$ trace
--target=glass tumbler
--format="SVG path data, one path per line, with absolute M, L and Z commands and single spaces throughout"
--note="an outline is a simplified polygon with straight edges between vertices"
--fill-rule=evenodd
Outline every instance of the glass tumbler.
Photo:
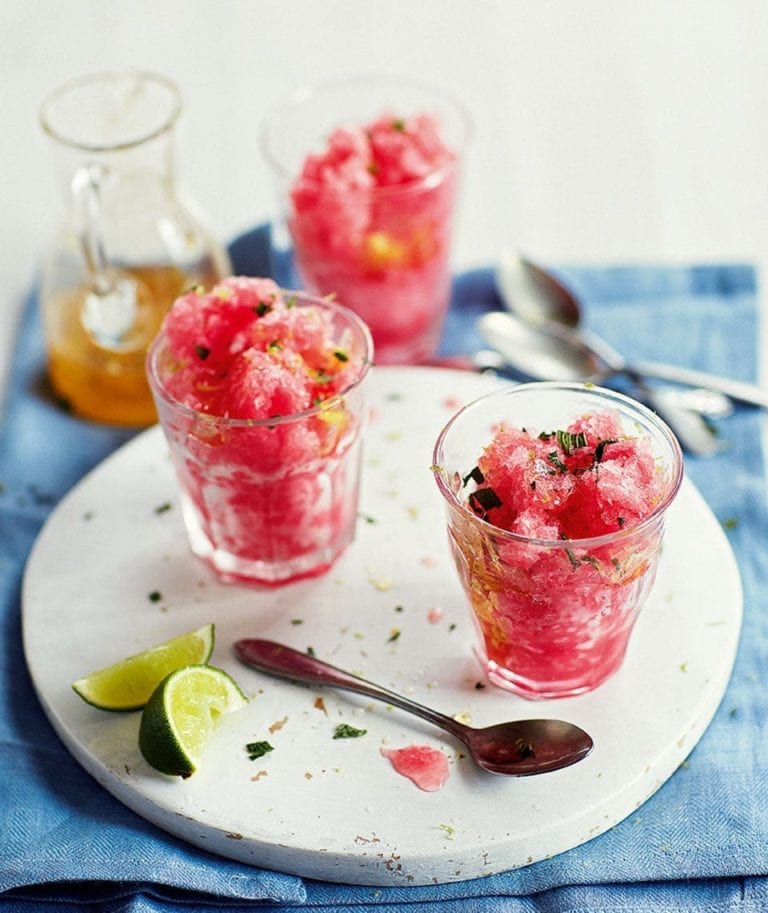
M 469 130 L 468 118 L 458 101 L 434 87 L 391 77 L 369 77 L 341 80 L 300 89 L 267 119 L 262 130 L 262 149 L 273 174 L 280 207 L 284 246 L 290 248 L 301 285 L 320 295 L 332 293 L 363 318 L 372 331 L 378 363 L 415 363 L 429 358 L 436 350 L 449 301 L 451 282 L 450 255 L 460 169 Z
M 177 400 L 171 391 L 174 376 L 182 367 L 169 351 L 162 331 L 151 346 L 147 360 L 148 376 L 177 477 L 184 520 L 193 553 L 206 560 L 223 581 L 267 586 L 281 585 L 300 578 L 319 575 L 329 569 L 354 538 L 360 477 L 362 436 L 366 415 L 365 383 L 373 353 L 369 331 L 356 315 L 340 305 L 300 293 L 286 292 L 295 308 L 309 307 L 326 311 L 330 317 L 334 344 L 343 347 L 351 363 L 362 365 L 359 372 L 341 392 L 302 412 L 261 419 L 237 419 L 200 412 Z
M 507 387 L 478 399 L 457 413 L 442 431 L 435 446 L 433 471 L 446 507 L 449 545 L 478 630 L 478 652 L 490 682 L 528 698 L 558 698 L 590 691 L 612 676 L 621 666 L 635 622 L 655 580 L 663 536 L 665 515 L 683 480 L 683 461 L 679 444 L 667 426 L 653 412 L 624 395 L 589 385 L 558 383 L 533 383 Z M 611 427 L 610 436 L 600 435 L 599 428 Z

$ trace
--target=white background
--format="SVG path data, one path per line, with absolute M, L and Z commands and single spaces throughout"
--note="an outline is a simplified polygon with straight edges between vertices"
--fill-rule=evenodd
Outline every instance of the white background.
M 435 82 L 459 96 L 471 112 L 475 128 L 468 153 L 456 250 L 456 267 L 492 263 L 502 245 L 519 245 L 545 261 L 760 260 L 768 237 L 768 3 L 760 0 L 363 0 L 3 0 L 0 12 L 0 94 L 4 127 L 0 133 L 0 283 L 0 378 L 4 369 L 17 311 L 60 213 L 60 192 L 51 173 L 52 152 L 36 121 L 39 102 L 58 83 L 94 70 L 146 66 L 176 80 L 186 100 L 176 142 L 179 179 L 206 214 L 209 226 L 224 241 L 273 213 L 272 187 L 256 139 L 265 112 L 294 88 L 306 82 L 355 73 L 392 72 Z

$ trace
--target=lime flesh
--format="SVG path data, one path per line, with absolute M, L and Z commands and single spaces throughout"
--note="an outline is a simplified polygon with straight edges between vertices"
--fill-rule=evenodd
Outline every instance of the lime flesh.
M 204 664 L 210 659 L 214 643 L 214 624 L 209 624 L 202 627 L 161 643 L 106 668 L 97 671 L 73 683 L 72 687 L 79 696 L 88 703 L 98 708 L 113 711 L 129 711 L 143 708 L 160 682 L 176 669 L 193 664 Z
M 207 743 L 222 716 L 240 709 L 247 704 L 248 700 L 232 678 L 222 670 L 207 665 L 191 665 L 175 671 L 162 681 L 150 698 L 142 714 L 139 733 L 139 747 L 146 761 L 154 768 L 165 774 L 188 777 L 198 768 Z

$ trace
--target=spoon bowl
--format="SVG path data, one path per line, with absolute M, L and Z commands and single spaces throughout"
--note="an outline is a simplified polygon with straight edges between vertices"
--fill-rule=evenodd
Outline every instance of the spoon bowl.
M 423 719 L 448 732 L 464 744 L 476 765 L 491 773 L 512 776 L 527 776 L 554 771 L 571 765 L 587 757 L 593 747 L 593 740 L 583 729 L 569 722 L 553 719 L 530 719 L 499 723 L 483 728 L 471 727 L 403 696 L 285 645 L 269 640 L 250 638 L 237 641 L 234 645 L 235 655 L 245 664 L 262 672 L 306 684 L 337 687 L 394 705 Z
M 578 300 L 558 279 L 529 260 L 508 250 L 501 253 L 495 275 L 496 289 L 506 307 L 527 321 L 535 324 L 542 320 L 549 320 L 571 327 L 577 326 L 581 319 L 581 310 Z

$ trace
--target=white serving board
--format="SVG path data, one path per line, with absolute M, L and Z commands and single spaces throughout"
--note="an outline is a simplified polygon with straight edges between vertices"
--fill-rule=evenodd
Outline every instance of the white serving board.
M 711 720 L 731 674 L 741 623 L 742 597 L 738 569 L 722 529 L 692 484 L 685 482 L 668 518 L 667 536 L 656 585 L 637 625 L 623 670 L 591 695 L 534 703 L 491 687 L 476 688 L 483 675 L 473 651 L 474 626 L 447 550 L 443 506 L 429 468 L 436 436 L 455 409 L 501 383 L 488 376 L 431 368 L 376 368 L 371 379 L 372 420 L 367 433 L 360 521 L 356 541 L 327 576 L 270 591 L 223 584 L 188 549 L 164 440 L 158 427 L 139 435 L 92 472 L 59 504 L 41 533 L 28 562 L 23 589 L 23 635 L 27 661 L 42 707 L 69 750 L 98 783 L 147 820 L 199 847 L 246 863 L 328 881 L 380 885 L 460 881 L 523 866 L 586 842 L 626 817 L 662 785 L 689 753 Z M 202 769 L 185 781 L 160 775 L 145 764 L 136 745 L 140 714 L 109 714 L 85 705 L 69 687 L 81 675 L 212 620 L 217 625 L 212 663 L 229 671 L 252 699 L 247 709 L 226 718 L 209 746 Z M 555 773 L 523 779 L 494 776 L 476 769 L 447 735 L 399 711 L 343 692 L 306 688 L 260 674 L 237 663 L 230 644 L 244 636 L 268 637 L 305 650 L 451 715 L 465 712 L 476 726 L 518 717 L 563 716 L 591 732 L 596 748 L 584 762 Z M 451 777 L 441 791 L 427 794 L 396 773 L 378 749 L 415 743 L 438 745 L 450 758 Z M 271 754 L 250 762 L 243 745 L 265 738 L 274 745 Z M 333 740 L 332 732 L 340 721 L 368 731 L 361 739 Z

